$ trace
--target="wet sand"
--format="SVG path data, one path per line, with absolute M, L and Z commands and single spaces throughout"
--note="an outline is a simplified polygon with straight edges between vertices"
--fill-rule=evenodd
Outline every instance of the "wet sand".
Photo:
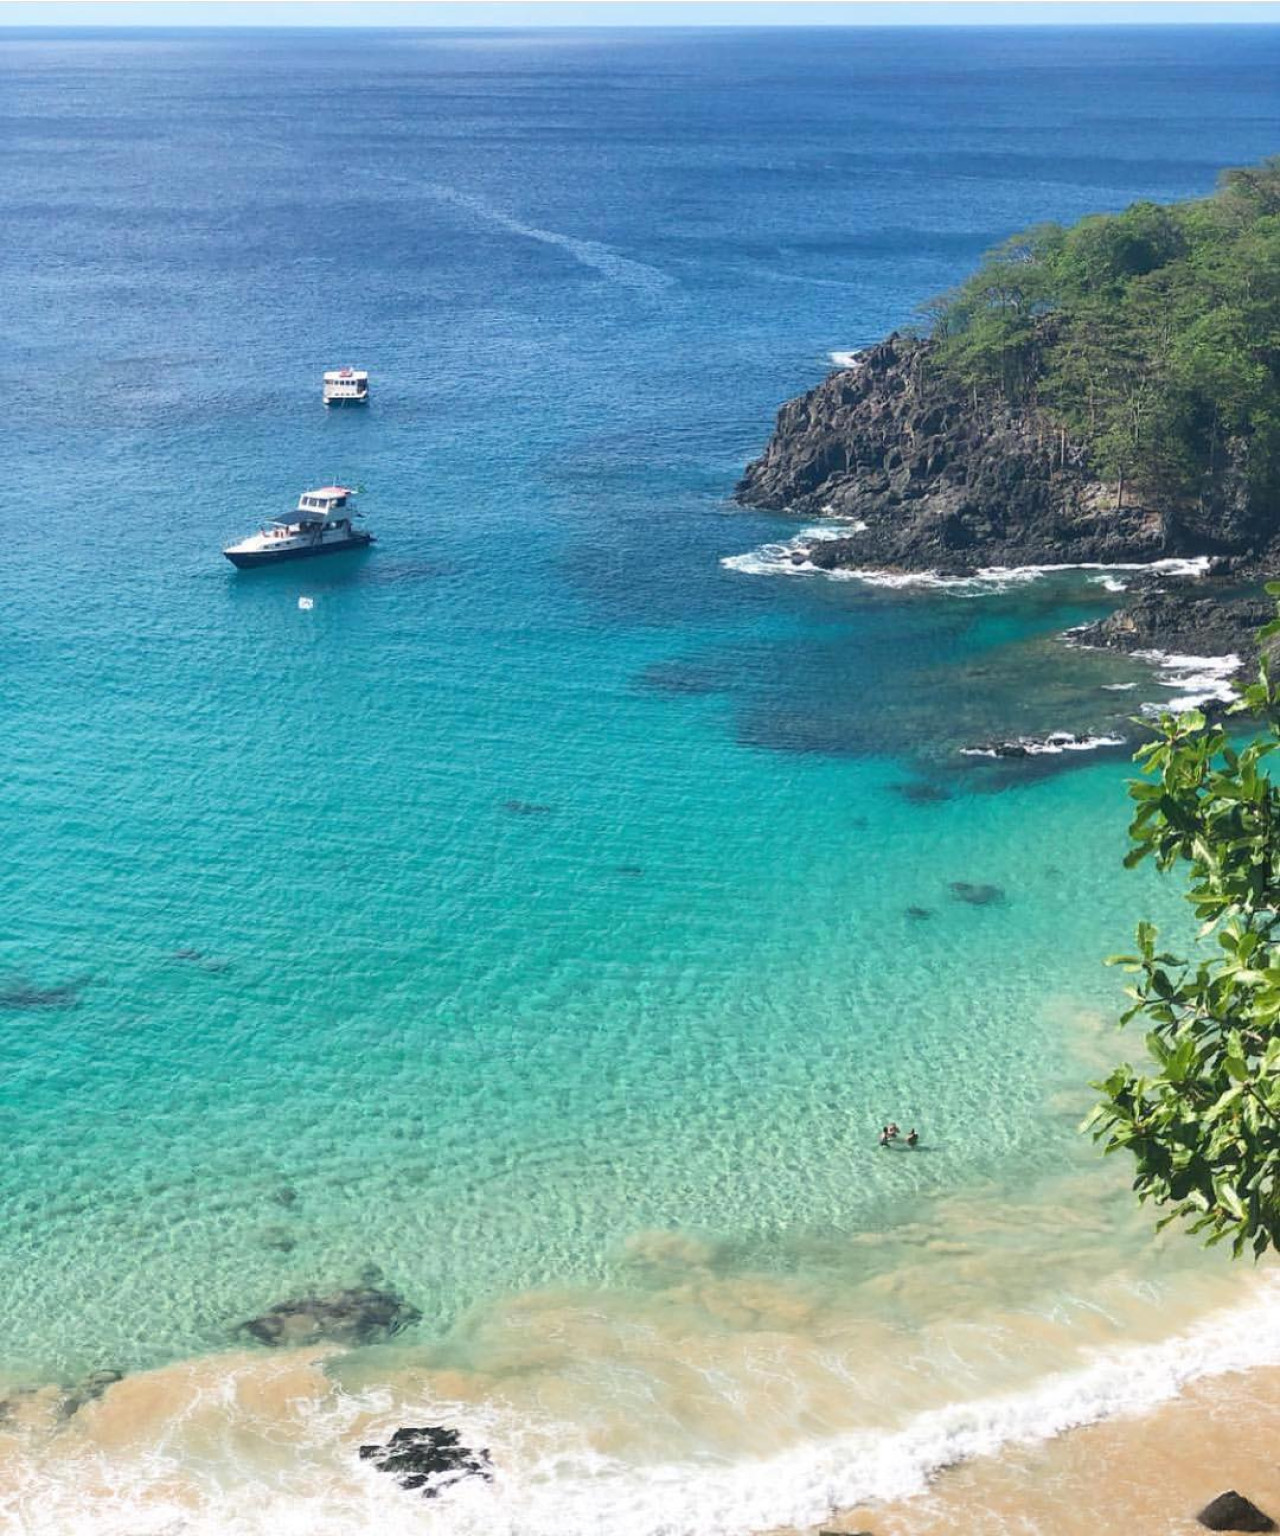
M 1191 1384 L 1179 1397 L 1144 1415 L 1106 1420 L 1039 1444 L 1011 1448 L 998 1456 L 981 1458 L 943 1472 L 927 1492 L 917 1497 L 844 1512 L 812 1530 L 890 1536 L 1185 1536 L 1204 1531 L 1193 1516 L 1218 1493 L 1233 1487 L 1280 1521 L 1280 1368 L 1270 1367 L 1204 1379 Z

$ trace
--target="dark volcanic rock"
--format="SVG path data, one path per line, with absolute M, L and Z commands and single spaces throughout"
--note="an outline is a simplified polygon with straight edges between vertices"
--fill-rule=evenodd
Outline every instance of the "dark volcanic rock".
M 1276 1530 L 1276 1524 L 1249 1500 L 1232 1489 L 1215 1498 L 1197 1514 L 1196 1519 L 1202 1526 L 1215 1531 L 1253 1532 L 1270 1532 Z
M 751 505 L 866 524 L 845 538 L 814 542 L 807 555 L 819 568 L 866 567 L 968 574 L 977 566 L 1151 561 L 1166 556 L 1257 553 L 1280 532 L 1277 508 L 1252 506 L 1240 467 L 1229 465 L 1191 506 L 1156 506 L 1131 489 L 1117 508 L 1115 486 L 1099 482 L 1084 450 L 1067 443 L 1049 421 L 973 393 L 938 371 L 931 341 L 894 335 L 780 410 L 774 434 L 761 457 L 748 466 L 737 488 L 738 500 Z
M 394 1292 L 366 1285 L 321 1296 L 311 1295 L 279 1303 L 262 1315 L 239 1326 L 242 1331 L 259 1342 L 273 1347 L 312 1344 L 322 1341 L 358 1345 L 380 1341 L 420 1321 L 421 1313 Z
M 1053 731 L 1043 737 L 993 741 L 958 749 L 962 755 L 998 759 L 1020 760 L 1043 755 L 1058 755 L 1067 751 L 1093 751 L 1106 747 L 1127 745 L 1122 738 L 1085 735 L 1070 731 Z
M 469 1476 L 491 1480 L 490 1457 L 487 1450 L 473 1451 L 460 1444 L 458 1432 L 442 1427 L 405 1427 L 397 1430 L 386 1445 L 362 1445 L 359 1449 L 360 1460 L 371 1460 L 378 1469 L 394 1476 L 402 1488 L 421 1491 L 425 1498 L 434 1498 L 451 1485 Z
M 1275 615 L 1275 603 L 1263 594 L 1242 594 L 1217 588 L 1216 584 L 1166 580 L 1135 591 L 1124 608 L 1073 632 L 1072 638 L 1080 643 L 1128 652 L 1152 650 L 1195 656 L 1220 656 L 1234 653 L 1242 656 L 1242 671 L 1257 657 L 1256 631 Z

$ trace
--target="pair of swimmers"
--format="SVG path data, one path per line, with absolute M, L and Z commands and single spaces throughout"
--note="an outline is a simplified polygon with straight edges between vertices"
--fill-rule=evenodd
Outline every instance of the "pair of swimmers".
M 879 1146 L 886 1147 L 899 1138 L 901 1134 L 900 1129 L 896 1123 L 890 1122 L 882 1128 L 879 1138 Z M 918 1143 L 919 1138 L 918 1133 L 914 1127 L 906 1135 L 904 1139 L 907 1146 L 914 1148 Z

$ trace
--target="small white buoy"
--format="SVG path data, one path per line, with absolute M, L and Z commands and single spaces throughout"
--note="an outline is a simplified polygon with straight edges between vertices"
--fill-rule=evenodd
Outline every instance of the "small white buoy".
M 305 611 L 311 611 L 314 607 L 314 598 L 305 595 L 298 598 L 298 609 Z

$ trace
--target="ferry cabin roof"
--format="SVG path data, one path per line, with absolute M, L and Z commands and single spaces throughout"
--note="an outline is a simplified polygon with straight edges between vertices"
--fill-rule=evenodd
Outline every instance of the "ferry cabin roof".
M 367 370 L 341 369 L 326 371 L 323 376 L 324 383 L 353 383 L 367 382 L 369 376 Z

